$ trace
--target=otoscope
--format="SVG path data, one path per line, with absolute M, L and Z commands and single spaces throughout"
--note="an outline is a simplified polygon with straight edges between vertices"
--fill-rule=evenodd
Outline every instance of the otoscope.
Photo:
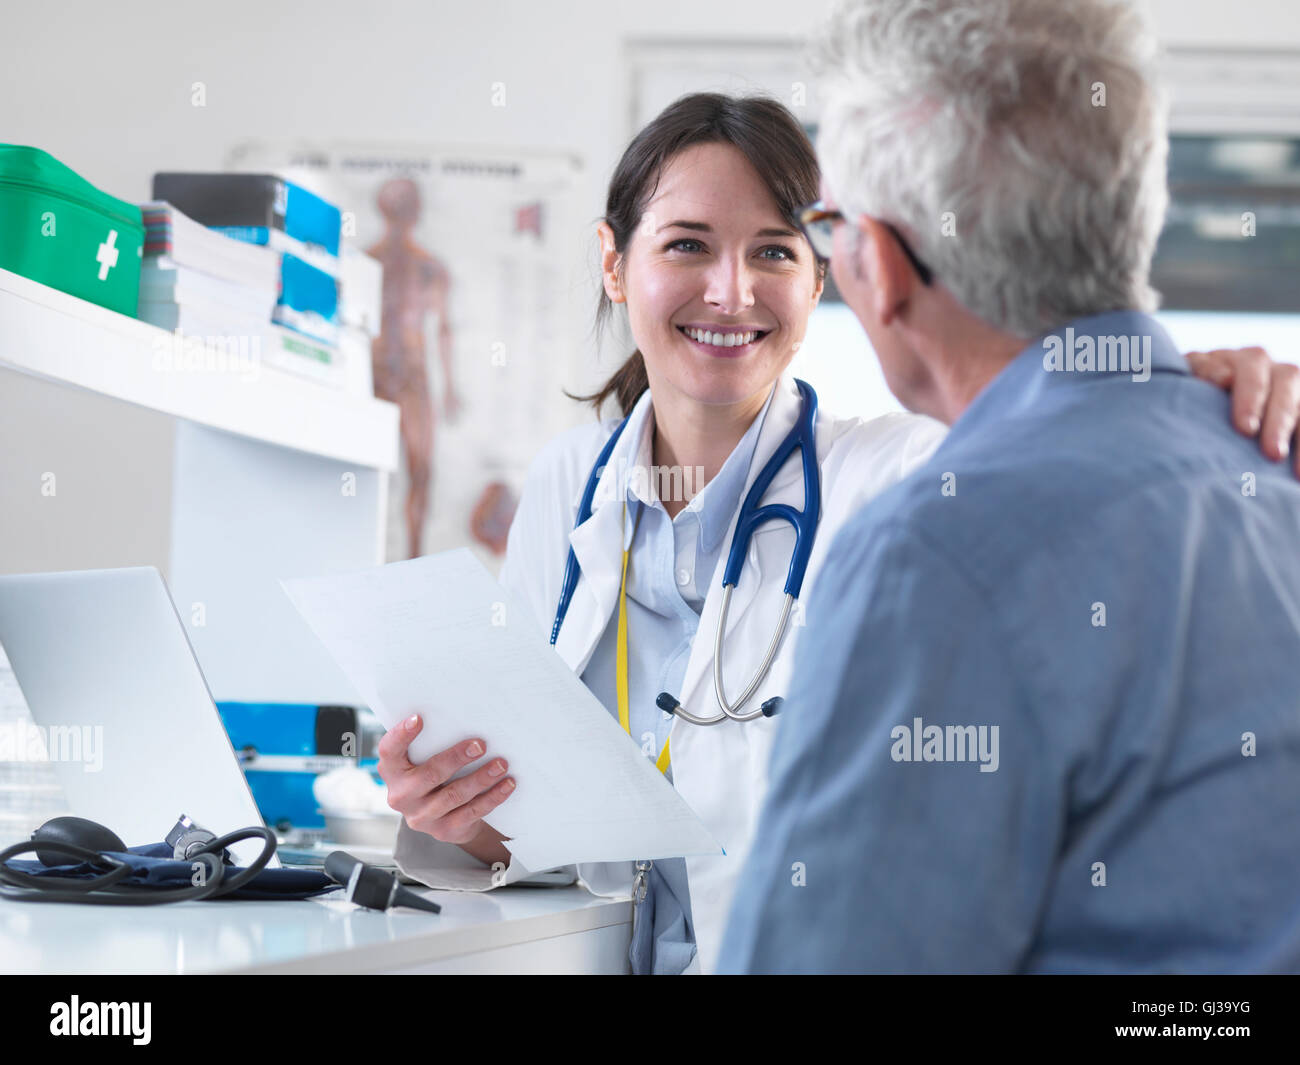
M 334 851 L 325 858 L 324 871 L 333 880 L 344 886 L 348 900 L 363 907 L 382 911 L 394 906 L 405 906 L 437 914 L 442 908 L 436 903 L 401 885 L 396 876 L 367 865 L 344 851 Z

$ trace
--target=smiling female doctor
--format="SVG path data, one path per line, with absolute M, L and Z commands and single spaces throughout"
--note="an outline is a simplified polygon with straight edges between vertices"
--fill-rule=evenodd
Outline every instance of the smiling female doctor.
M 714 676 L 714 636 L 724 609 L 723 574 L 743 499 L 812 405 L 787 371 L 823 289 L 824 267 L 793 220 L 818 195 L 819 173 L 811 145 L 793 116 L 776 101 L 698 93 L 673 103 L 631 143 L 612 177 L 601 235 L 604 317 L 612 303 L 625 303 L 637 351 L 592 402 L 615 398 L 627 418 L 615 440 L 619 419 L 575 429 L 547 445 L 532 465 L 510 535 L 501 581 L 573 669 L 665 773 L 725 849 L 725 855 L 640 863 L 646 890 L 636 906 L 631 958 L 634 972 L 711 971 L 764 795 L 776 719 L 765 715 L 704 726 L 658 708 L 656 698 L 670 692 L 693 717 L 719 717 Z M 405 754 L 420 725 L 414 716 L 381 742 L 379 767 L 392 807 L 404 815 L 397 846 L 398 865 L 431 886 L 488 888 L 528 876 L 482 819 L 513 792 L 505 750 L 459 781 L 451 776 L 488 753 L 472 738 L 414 767 Z M 839 527 L 858 507 L 927 458 L 945 431 L 939 422 L 898 413 L 863 422 L 816 410 L 813 431 L 820 512 L 801 590 L 809 590 Z M 797 536 L 790 522 L 759 525 L 739 559 L 740 573 L 726 610 L 722 695 L 735 702 L 759 669 L 787 603 L 785 587 Z M 750 713 L 787 691 L 797 633 L 805 620 L 796 604 L 767 671 L 739 713 Z M 797 446 L 779 463 L 760 501 L 805 508 L 805 457 Z M 578 866 L 577 875 L 595 893 L 627 896 L 637 873 L 631 862 Z M 1238 387 L 1262 410 L 1259 355 L 1242 359 Z M 1201 359 L 1201 374 L 1228 383 L 1237 366 L 1218 356 Z M 590 513 L 574 527 L 586 489 L 591 488 Z M 571 550 L 580 576 L 564 592 Z M 1286 415 L 1269 409 L 1271 434 Z

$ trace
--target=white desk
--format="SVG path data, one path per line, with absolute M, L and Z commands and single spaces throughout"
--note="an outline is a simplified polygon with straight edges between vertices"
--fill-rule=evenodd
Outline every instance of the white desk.
M 386 913 L 366 911 L 333 896 L 297 902 L 193 902 L 150 907 L 123 907 L 30 903 L 0 899 L 0 972 L 11 974 L 141 974 L 260 973 L 275 974 L 626 973 L 632 903 L 595 897 L 580 888 L 505 888 L 485 893 L 422 891 L 444 907 L 439 916 L 400 908 Z

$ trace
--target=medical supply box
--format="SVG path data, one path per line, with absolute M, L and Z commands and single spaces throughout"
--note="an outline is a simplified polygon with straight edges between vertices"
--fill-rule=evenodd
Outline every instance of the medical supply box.
M 249 232 L 228 234 L 252 243 L 268 244 L 266 230 L 278 230 L 303 243 L 320 247 L 330 256 L 338 256 L 341 228 L 341 212 L 337 207 L 297 185 L 271 174 L 161 172 L 153 176 L 153 199 L 168 201 L 189 217 L 209 227 L 225 229 L 243 229 Z
M 34 147 L 0 144 L 0 267 L 128 316 L 136 315 L 145 229 L 140 208 L 108 195 L 44 151 Z
M 371 767 L 377 764 L 376 747 L 385 730 L 370 711 L 350 706 L 300 704 L 217 702 L 217 708 L 259 810 L 268 824 L 299 828 L 325 828 L 325 822 L 318 809 L 312 786 L 318 774 L 343 766 Z

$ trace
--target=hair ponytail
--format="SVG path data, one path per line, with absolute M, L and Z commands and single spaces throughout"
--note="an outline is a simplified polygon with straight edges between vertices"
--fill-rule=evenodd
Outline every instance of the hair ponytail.
M 649 387 L 648 378 L 643 356 L 638 349 L 630 356 L 608 381 L 601 391 L 592 396 L 592 400 L 598 407 L 612 394 L 615 398 L 624 417 L 630 413 L 640 397 Z

